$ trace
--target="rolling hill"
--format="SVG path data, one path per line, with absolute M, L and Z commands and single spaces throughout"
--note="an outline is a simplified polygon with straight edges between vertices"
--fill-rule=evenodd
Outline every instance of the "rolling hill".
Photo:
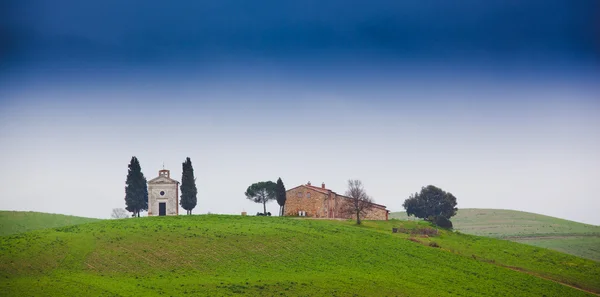
M 600 227 L 538 214 L 511 210 L 491 209 L 460 209 L 457 214 L 452 220 L 455 229 L 468 234 L 484 236 L 509 240 L 551 249 L 594 260 L 600 261 Z M 390 218 L 409 219 L 405 212 L 390 213 Z
M 0 236 L 25 232 L 39 229 L 52 228 L 85 223 L 99 221 L 99 219 L 90 218 L 46 213 L 18 211 L 0 211 Z
M 103 221 L 16 234 L 0 237 L 0 285 L 5 295 L 84 296 L 226 296 L 235 295 L 258 296 L 579 296 L 592 296 L 600 292 L 600 279 L 592 276 L 600 274 L 600 263 L 549 250 L 507 241 L 434 229 L 425 222 L 398 221 L 367 221 L 360 227 L 349 221 L 339 221 L 273 217 L 250 217 L 218 215 L 170 216 Z

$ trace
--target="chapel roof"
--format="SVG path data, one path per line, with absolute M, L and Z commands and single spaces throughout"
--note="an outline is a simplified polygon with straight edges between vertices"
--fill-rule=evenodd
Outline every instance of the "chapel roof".
M 152 179 L 148 181 L 148 184 L 178 184 L 180 183 L 176 180 L 170 178 L 170 171 L 165 169 L 161 169 L 163 170 L 159 170 L 159 176 Z

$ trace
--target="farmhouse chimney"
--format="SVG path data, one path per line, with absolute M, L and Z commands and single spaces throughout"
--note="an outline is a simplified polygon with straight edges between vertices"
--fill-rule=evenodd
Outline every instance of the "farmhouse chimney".
M 309 180 L 307 184 L 309 186 L 311 186 L 311 182 Z
M 323 181 L 322 185 L 322 189 L 325 189 L 325 183 Z

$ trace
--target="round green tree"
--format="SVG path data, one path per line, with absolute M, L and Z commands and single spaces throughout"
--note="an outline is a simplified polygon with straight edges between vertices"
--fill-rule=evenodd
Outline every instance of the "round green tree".
M 266 207 L 267 202 L 276 198 L 275 191 L 276 193 L 276 184 L 271 181 L 264 181 L 262 182 L 258 182 L 251 185 L 247 189 L 245 193 L 246 198 L 253 201 L 257 203 L 262 203 L 264 210 L 264 214 L 267 214 Z
M 448 192 L 446 192 L 439 188 L 432 185 L 427 186 L 422 188 L 420 192 L 411 195 L 403 204 L 408 216 L 413 216 L 427 220 L 435 223 L 443 220 L 436 218 L 441 217 L 449 220 L 453 216 L 455 215 L 458 209 L 456 207 L 457 204 L 455 196 Z

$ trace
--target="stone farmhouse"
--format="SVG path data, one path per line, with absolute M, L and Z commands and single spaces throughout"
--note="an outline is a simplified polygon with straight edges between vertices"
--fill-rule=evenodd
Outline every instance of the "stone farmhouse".
M 355 215 L 346 214 L 341 212 L 342 207 L 344 203 L 348 203 L 351 198 L 337 193 L 331 190 L 326 188 L 324 183 L 319 187 L 312 186 L 310 182 L 305 185 L 301 185 L 293 188 L 286 191 L 285 216 L 302 216 L 318 218 L 327 218 L 334 219 L 338 218 L 347 219 L 355 219 Z M 360 219 L 373 220 L 388 220 L 389 211 L 386 208 L 386 206 L 373 203 L 373 207 Z
M 164 169 L 159 171 L 159 176 L 148 181 L 148 216 L 155 216 L 178 215 L 179 205 L 178 196 L 179 183 L 178 181 L 170 178 L 170 171 Z

